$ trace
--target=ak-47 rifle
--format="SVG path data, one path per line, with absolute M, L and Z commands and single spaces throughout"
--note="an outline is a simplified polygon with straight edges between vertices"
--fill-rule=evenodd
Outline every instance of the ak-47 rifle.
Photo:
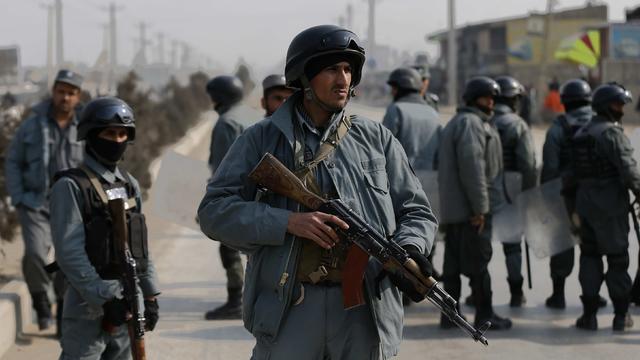
M 127 323 L 129 336 L 131 344 L 131 352 L 134 360 L 146 360 L 145 348 L 144 332 L 145 319 L 144 314 L 139 305 L 139 300 L 141 295 L 138 289 L 138 278 L 135 259 L 133 257 L 129 248 L 128 229 L 126 219 L 125 202 L 122 198 L 114 199 L 108 201 L 109 210 L 113 224 L 113 236 L 116 255 L 120 276 L 123 286 L 123 296 L 129 307 L 132 317 Z M 113 326 L 107 323 L 103 323 L 103 327 L 109 332 L 113 332 Z
M 249 175 L 249 178 L 268 190 L 291 199 L 312 210 L 334 215 L 346 222 L 349 226 L 348 230 L 336 229 L 341 239 L 349 241 L 352 245 L 347 255 L 342 286 L 345 306 L 351 306 L 362 304 L 364 300 L 362 293 L 362 282 L 368 257 L 372 257 L 379 261 L 387 272 L 402 276 L 410 281 L 418 292 L 424 296 L 454 323 L 478 342 L 487 346 L 488 342 L 483 333 L 490 327 L 490 322 L 485 323 L 479 330 L 475 328 L 459 315 L 457 308 L 457 302 L 439 286 L 438 282 L 432 277 L 425 277 L 420 270 L 419 266 L 409 257 L 406 251 L 395 242 L 387 239 L 381 235 L 369 224 L 340 200 L 326 200 L 309 191 L 297 177 L 271 154 L 266 153 L 258 164 Z M 351 260 L 361 258 L 363 253 L 365 261 L 357 261 L 355 270 L 349 267 Z M 350 273 L 360 274 L 354 279 L 353 275 L 347 278 Z

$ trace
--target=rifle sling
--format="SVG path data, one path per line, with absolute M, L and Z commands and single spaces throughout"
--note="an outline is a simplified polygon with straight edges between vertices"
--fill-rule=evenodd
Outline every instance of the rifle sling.
M 96 191 L 99 196 L 102 203 L 107 207 L 109 199 L 104 189 L 98 178 L 94 171 L 93 171 L 83 164 L 79 166 L 79 169 L 83 171 Z M 131 209 L 136 207 L 136 202 L 135 198 L 125 199 L 125 210 Z

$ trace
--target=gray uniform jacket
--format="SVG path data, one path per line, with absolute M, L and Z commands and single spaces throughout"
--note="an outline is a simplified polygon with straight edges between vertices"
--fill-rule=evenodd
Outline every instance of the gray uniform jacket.
M 32 114 L 19 127 L 6 153 L 5 172 L 8 191 L 14 206 L 20 204 L 33 209 L 38 209 L 44 205 L 50 184 L 49 172 L 50 150 L 52 140 L 49 134 L 48 113 L 51 106 L 51 100 L 46 100 L 35 106 L 32 110 Z M 77 127 L 77 117 L 74 117 L 69 129 L 70 155 L 69 163 L 73 166 L 77 166 L 82 163 L 84 152 L 84 142 L 76 141 Z
M 103 315 L 102 305 L 115 297 L 121 298 L 122 287 L 119 280 L 102 280 L 91 263 L 85 250 L 85 233 L 81 210 L 84 202 L 83 194 L 75 182 L 71 178 L 63 177 L 56 182 L 51 190 L 50 205 L 52 236 L 56 253 L 56 261 L 66 277 L 70 285 L 65 297 L 65 304 L 63 314 L 64 318 L 97 319 Z M 145 298 L 159 294 L 153 262 L 149 258 L 147 272 L 139 274 L 139 284 Z M 118 179 L 122 181 L 127 181 L 118 169 L 114 173 L 107 169 L 93 158 L 87 154 L 84 164 L 109 183 L 113 183 Z M 140 209 L 141 203 L 139 186 L 136 180 L 130 177 L 136 190 L 137 205 Z
M 509 156 L 514 156 L 515 169 L 505 169 L 505 171 L 516 171 L 522 174 L 522 186 L 523 190 L 535 187 L 537 182 L 537 175 L 535 153 L 531 132 L 525 121 L 508 106 L 503 104 L 495 104 L 493 122 L 499 133 L 503 151 L 506 155 L 505 149 L 514 153 Z
M 440 135 L 442 128 L 439 121 L 438 113 L 430 106 L 429 106 L 419 94 L 415 93 L 403 97 L 388 106 L 383 121 L 383 125 L 389 129 L 400 142 L 406 153 L 412 167 L 417 170 L 432 170 L 435 168 Z
M 569 161 L 569 148 L 568 139 L 573 135 L 565 133 L 563 122 L 570 127 L 574 128 L 583 126 L 590 121 L 593 116 L 593 112 L 591 106 L 587 105 L 574 110 L 568 113 L 559 115 L 553 122 L 547 132 L 543 149 L 543 164 L 541 176 L 541 182 L 544 183 L 560 177 L 566 171 L 568 171 Z
M 210 154 L 208 162 L 213 174 L 215 171 L 233 143 L 248 125 L 239 116 L 239 103 L 226 110 L 220 111 L 218 119 L 212 133 L 210 147 Z
M 630 199 L 628 189 L 640 195 L 640 173 L 633 155 L 633 149 L 628 138 L 624 135 L 622 127 L 616 123 L 612 123 L 601 117 L 596 116 L 580 131 L 588 131 L 596 138 L 595 150 L 597 154 L 604 157 L 616 168 L 618 176 L 611 178 L 578 179 L 578 187 L 576 199 L 576 210 L 579 215 L 586 218 L 595 233 L 599 254 L 617 254 L 628 249 L 628 215 Z
M 487 214 L 493 209 L 497 209 L 504 200 L 502 179 L 501 175 L 503 166 L 501 144 L 499 134 L 493 125 L 489 121 L 491 117 L 476 108 L 467 106 L 458 108 L 457 113 L 443 129 L 440 143 L 438 177 L 440 198 L 441 222 L 445 224 L 454 224 L 468 221 L 473 215 Z
M 293 125 L 296 103 L 301 100 L 301 92 L 292 95 L 273 115 L 246 130 L 235 142 L 207 187 L 207 192 L 198 209 L 199 220 L 202 231 L 211 238 L 249 254 L 246 272 L 243 305 L 244 326 L 260 341 L 274 342 L 283 318 L 290 307 L 301 243 L 286 231 L 289 215 L 293 211 L 299 211 L 298 203 L 268 192 L 256 203 L 256 185 L 246 177 L 266 152 L 270 152 L 291 169 L 294 161 L 293 145 L 295 141 Z M 352 127 L 325 163 L 339 197 L 356 212 L 360 214 L 382 234 L 391 236 L 401 245 L 414 245 L 422 251 L 431 247 L 437 224 L 428 202 L 417 178 L 410 168 L 402 147 L 389 131 L 380 124 L 358 117 L 352 120 Z M 379 264 L 372 259 L 367 269 L 365 284 L 373 318 L 380 338 L 383 354 L 388 357 L 397 353 L 402 336 L 403 308 L 399 291 L 386 277 L 380 284 L 381 298 L 376 297 L 374 280 L 381 270 Z

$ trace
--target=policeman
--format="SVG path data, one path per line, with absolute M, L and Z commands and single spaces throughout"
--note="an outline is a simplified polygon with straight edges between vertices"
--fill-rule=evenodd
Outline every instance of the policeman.
M 414 170 L 435 170 L 437 166 L 437 153 L 442 126 L 440 125 L 438 113 L 427 103 L 422 95 L 423 83 L 420 73 L 413 68 L 404 67 L 393 70 L 386 84 L 390 85 L 393 98 L 393 103 L 388 106 L 382 124 L 389 129 L 400 142 Z M 433 247 L 429 252 L 429 260 L 432 261 L 436 246 L 434 241 Z M 405 305 L 410 305 L 411 301 L 406 296 L 403 301 Z M 439 279 L 439 274 L 434 271 L 434 276 Z
M 522 177 L 522 191 L 536 186 L 537 176 L 534 147 L 531 132 L 527 124 L 517 113 L 520 100 L 524 94 L 524 88 L 515 78 L 508 76 L 501 76 L 495 79 L 500 87 L 500 95 L 495 99 L 494 116 L 492 120 L 498 131 L 502 145 L 503 161 L 505 176 L 509 177 L 509 172 L 521 173 Z M 520 241 L 516 242 L 504 242 L 503 247 L 508 277 L 507 279 L 511 295 L 510 306 L 515 307 L 521 307 L 526 301 L 522 290 L 523 278 L 521 270 L 522 262 L 522 251 Z M 508 196 L 507 201 L 515 201 Z
M 333 25 L 323 25 L 306 29 L 294 38 L 287 53 L 285 75 L 289 86 L 300 88 L 271 116 L 245 131 L 233 145 L 209 184 L 198 211 L 201 228 L 209 237 L 249 253 L 243 313 L 246 328 L 256 337 L 253 359 L 373 359 L 388 358 L 397 354 L 401 339 L 403 314 L 399 284 L 404 291 L 416 293 L 401 280 L 382 275 L 379 264 L 371 260 L 365 276 L 366 305 L 344 310 L 341 282 L 346 248 L 330 225 L 344 228 L 346 224 L 336 216 L 301 209 L 298 204 L 274 193 L 258 193 L 257 185 L 247 180 L 247 176 L 266 152 L 270 152 L 308 184 L 317 194 L 326 198 L 340 198 L 384 234 L 404 248 L 422 267 L 422 273 L 429 274 L 429 264 L 423 254 L 431 245 L 437 225 L 418 180 L 412 172 L 402 147 L 390 132 L 380 124 L 357 116 L 347 116 L 344 109 L 361 77 L 365 56 L 360 40 L 352 31 Z
M 266 112 L 266 117 L 271 116 L 286 100 L 296 90 L 286 86 L 286 80 L 284 76 L 279 74 L 273 74 L 266 77 L 265 78 L 262 83 L 263 91 L 263 96 L 261 100 L 261 106 Z
M 482 75 L 471 79 L 467 82 L 463 95 L 465 106 L 458 108 L 457 113 L 444 128 L 440 142 L 438 175 L 440 198 L 441 222 L 445 227 L 445 250 L 442 279 L 447 292 L 457 301 L 461 290 L 460 273 L 470 278 L 476 311 L 475 322 L 476 326 L 480 326 L 487 320 L 492 323 L 491 329 L 500 330 L 511 328 L 511 320 L 500 317 L 494 313 L 492 303 L 491 281 L 488 265 L 492 256 L 491 235 L 491 214 L 493 209 L 499 206 L 503 196 L 503 189 L 500 176 L 503 168 L 500 136 L 490 121 L 493 112 L 494 98 L 500 95 L 500 86 L 493 80 Z M 440 327 L 451 328 L 455 326 L 445 316 L 441 316 Z
M 32 303 L 37 314 L 39 329 L 43 330 L 49 327 L 52 315 L 49 297 L 53 284 L 51 275 L 45 271 L 45 266 L 53 260 L 53 250 L 49 222 L 49 208 L 46 196 L 55 172 L 81 165 L 83 158 L 83 142 L 76 140 L 78 122 L 76 115 L 80 109 L 80 97 L 83 76 L 68 70 L 60 70 L 55 78 L 51 98 L 38 104 L 31 110 L 32 114 L 19 127 L 8 149 L 5 165 L 7 188 L 13 204 L 17 208 L 25 247 L 25 252 L 22 261 L 23 273 L 32 298 Z M 64 281 L 62 277 L 56 276 L 55 287 L 58 304 L 58 310 L 62 308 Z M 58 311 L 58 321 L 62 311 Z
M 579 329 L 596 330 L 598 326 L 596 317 L 599 299 L 599 290 L 603 281 L 606 283 L 614 309 L 613 331 L 623 331 L 632 324 L 628 311 L 632 282 L 627 271 L 629 266 L 628 241 L 629 224 L 628 215 L 630 200 L 628 191 L 631 190 L 637 198 L 640 194 L 640 174 L 633 156 L 633 148 L 619 123 L 624 115 L 623 106 L 632 101 L 631 94 L 616 82 L 599 86 L 593 93 L 592 107 L 596 114 L 591 121 L 577 131 L 572 142 L 572 156 L 573 174 L 577 180 L 576 209 L 580 222 L 580 264 L 579 279 L 582 289 L 583 314 L 575 323 Z M 607 257 L 607 273 L 603 268 L 602 256 Z
M 420 75 L 417 71 L 411 68 L 398 68 L 391 73 L 387 82 L 391 87 L 394 102 L 388 106 L 382 124 L 389 129 L 400 142 L 406 153 L 412 167 L 417 170 L 435 170 L 437 152 L 441 127 L 437 112 L 427 104 L 420 94 L 422 83 Z
M 130 316 L 128 303 L 122 299 L 122 287 L 117 257 L 110 249 L 114 248 L 113 225 L 108 208 L 108 199 L 124 198 L 130 206 L 126 212 L 131 253 L 136 261 L 139 280 L 139 290 L 143 294 L 146 330 L 153 330 L 158 320 L 158 305 L 156 297 L 159 293 L 153 264 L 149 256 L 145 218 L 141 211 L 140 189 L 137 181 L 129 174 L 117 167 L 129 144 L 135 140 L 135 122 L 132 110 L 125 102 L 117 98 L 107 97 L 92 100 L 82 113 L 77 136 L 78 140 L 86 141 L 86 157 L 81 166 L 58 173 L 51 191 L 51 230 L 56 253 L 56 261 L 71 285 L 66 293 L 62 326 L 61 359 L 130 359 L 130 345 L 126 323 Z M 106 331 L 106 324 L 114 326 L 115 332 Z
M 243 98 L 243 85 L 239 78 L 233 76 L 223 75 L 215 77 L 208 82 L 206 88 L 215 109 L 219 116 L 211 136 L 209 164 L 213 175 L 233 143 L 246 127 L 238 113 L 238 108 Z M 205 313 L 205 319 L 209 320 L 232 319 L 240 319 L 242 315 L 242 293 L 244 273 L 240 252 L 221 243 L 219 249 L 221 260 L 227 276 L 227 289 L 228 295 L 227 302 L 220 306 Z
M 422 85 L 420 90 L 420 94 L 429 106 L 431 106 L 434 110 L 438 111 L 439 97 L 435 94 L 428 91 L 430 83 L 431 75 L 429 70 L 429 66 L 427 57 L 423 55 L 417 57 L 416 62 L 413 66 L 414 69 L 418 71 L 421 77 L 422 81 Z
M 540 182 L 545 183 L 560 177 L 564 179 L 562 194 L 571 219 L 575 222 L 575 196 L 576 186 L 568 181 L 570 170 L 570 142 L 577 130 L 589 122 L 593 116 L 593 111 L 591 107 L 591 89 L 588 83 L 580 79 L 572 79 L 563 84 L 560 90 L 561 100 L 567 112 L 558 116 L 553 122 L 547 132 L 543 148 L 543 164 Z M 545 302 L 546 307 L 563 310 L 566 306 L 565 293 L 565 281 L 572 271 L 574 264 L 574 249 L 571 248 L 550 257 L 550 271 L 553 287 L 553 293 Z M 577 223 L 572 226 L 572 232 L 577 232 Z

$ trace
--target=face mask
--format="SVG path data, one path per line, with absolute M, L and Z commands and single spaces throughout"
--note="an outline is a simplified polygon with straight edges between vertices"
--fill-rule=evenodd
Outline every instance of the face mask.
M 121 143 L 108 140 L 98 137 L 96 137 L 92 139 L 91 138 L 88 144 L 90 148 L 97 156 L 99 161 L 107 163 L 105 165 L 115 165 L 121 160 L 123 155 L 126 150 L 127 146 L 127 142 L 121 142 Z

